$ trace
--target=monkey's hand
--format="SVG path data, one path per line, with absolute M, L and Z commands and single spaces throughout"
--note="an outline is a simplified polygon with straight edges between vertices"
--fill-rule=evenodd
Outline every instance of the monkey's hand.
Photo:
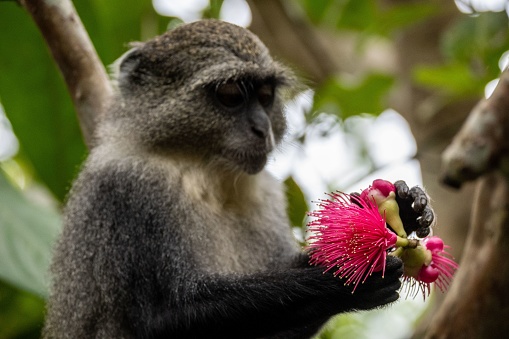
M 400 278 L 403 273 L 403 264 L 400 258 L 391 256 L 387 256 L 387 260 L 383 277 L 382 271 L 376 272 L 369 276 L 364 283 L 359 284 L 353 292 L 354 284 L 345 285 L 343 280 L 334 275 L 330 272 L 323 273 L 323 267 L 313 267 L 312 269 L 320 279 L 319 288 L 322 292 L 329 291 L 328 300 L 337 307 L 336 312 L 345 312 L 357 310 L 367 310 L 382 306 L 390 303 L 396 301 L 399 297 L 398 291 L 401 286 Z
M 382 277 L 382 271 L 375 272 L 367 278 L 365 282 L 358 285 L 354 292 L 354 284 L 345 285 L 345 279 L 341 279 L 330 272 L 324 272 L 324 266 L 308 266 L 306 269 L 306 275 L 300 274 L 299 279 L 306 280 L 317 281 L 312 283 L 301 281 L 300 284 L 310 287 L 316 290 L 313 303 L 320 303 L 322 308 L 331 308 L 333 314 L 357 310 L 369 310 L 396 301 L 399 297 L 398 291 L 401 286 L 400 278 L 403 273 L 403 267 L 401 259 L 393 256 L 387 256 L 385 271 Z
M 434 219 L 434 213 L 429 204 L 429 199 L 426 193 L 420 187 L 416 186 L 409 188 L 403 179 L 394 183 L 396 190 L 396 201 L 398 204 L 400 217 L 406 233 L 409 234 L 415 230 L 418 237 L 424 237 L 428 235 L 430 231 L 430 227 Z
M 399 296 L 398 291 L 401 286 L 400 278 L 403 273 L 403 263 L 399 258 L 392 256 L 387 256 L 385 271 L 382 277 L 382 271 L 375 272 L 367 278 L 365 282 L 358 285 L 356 289 L 351 295 L 351 301 L 354 309 L 367 310 L 381 306 L 397 300 Z M 353 289 L 353 286 L 348 286 L 352 289 Z

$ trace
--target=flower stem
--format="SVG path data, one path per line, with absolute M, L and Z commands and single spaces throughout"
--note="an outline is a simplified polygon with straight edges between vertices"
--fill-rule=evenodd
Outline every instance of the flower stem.
M 418 247 L 419 245 L 419 240 L 415 239 L 402 238 L 402 237 L 397 236 L 396 246 L 396 250 L 392 251 L 389 255 L 390 255 L 401 258 L 406 249 L 414 249 Z
M 403 237 L 397 236 L 396 247 L 401 248 L 416 248 L 419 244 L 419 240 L 415 239 L 401 238 Z
M 408 246 L 407 244 L 406 248 L 417 248 L 417 245 L 418 247 L 420 243 L 419 240 L 415 239 L 409 239 L 408 242 Z

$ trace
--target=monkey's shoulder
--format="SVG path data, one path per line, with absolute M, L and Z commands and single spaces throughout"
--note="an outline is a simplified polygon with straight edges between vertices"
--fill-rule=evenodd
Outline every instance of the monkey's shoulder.
M 184 159 L 180 157 L 145 155 L 119 155 L 111 151 L 112 155 L 96 154 L 92 153 L 83 168 L 71 191 L 69 204 L 79 204 L 81 209 L 88 204 L 111 206 L 112 201 L 119 201 L 126 210 L 138 210 L 142 208 L 163 209 L 167 212 L 180 213 L 179 209 L 195 211 L 195 214 L 207 217 L 222 217 L 231 219 L 233 215 L 240 218 L 253 216 L 262 213 L 274 217 L 283 218 L 286 207 L 285 198 L 281 183 L 264 171 L 255 175 L 227 172 L 193 159 Z
M 72 191 L 66 211 L 69 227 L 88 238 L 94 237 L 89 243 L 104 243 L 103 248 L 111 247 L 119 235 L 127 239 L 150 239 L 151 246 L 178 246 L 181 252 L 194 252 L 195 268 L 222 272 L 247 272 L 268 267 L 277 262 L 289 262 L 298 249 L 289 229 L 283 192 L 278 182 L 265 172 L 254 175 L 241 175 L 230 177 L 209 167 L 170 158 L 139 157 L 103 158 L 99 161 L 92 156 L 85 165 Z M 132 244 L 131 249 L 140 244 Z

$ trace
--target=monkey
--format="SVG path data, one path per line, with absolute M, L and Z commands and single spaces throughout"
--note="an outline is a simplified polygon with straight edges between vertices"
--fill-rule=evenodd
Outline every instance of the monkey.
M 117 62 L 116 94 L 97 131 L 98 143 L 90 152 L 66 199 L 63 231 L 56 245 L 50 271 L 52 279 L 43 336 L 51 338 L 310 338 L 333 315 L 344 312 L 373 309 L 397 300 L 403 263 L 398 258 L 388 257 L 384 276 L 379 272 L 372 275 L 352 293 L 352 288 L 323 268 L 309 265 L 308 255 L 293 237 L 287 215 L 283 186 L 264 169 L 268 156 L 281 142 L 285 134 L 284 100 L 298 81 L 289 69 L 273 59 L 260 39 L 244 28 L 217 20 L 203 20 L 183 25 L 143 43 L 138 43 Z M 399 204 L 407 207 L 405 224 L 418 229 L 429 228 L 430 211 L 423 190 L 409 189 L 404 182 L 398 186 Z

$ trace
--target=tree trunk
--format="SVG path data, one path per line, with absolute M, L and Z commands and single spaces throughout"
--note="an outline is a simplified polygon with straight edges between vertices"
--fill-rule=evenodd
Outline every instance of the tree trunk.
M 472 216 L 472 226 L 469 232 L 460 267 L 444 302 L 433 318 L 426 333 L 426 338 L 506 338 L 509 332 L 509 264 L 507 259 L 509 255 L 509 179 L 497 171 L 482 178 L 478 184 Z
M 451 289 L 442 306 L 434 316 L 426 334 L 426 338 L 455 338 L 459 336 L 467 338 L 505 338 L 509 332 L 509 289 L 509 262 L 506 258 L 509 254 L 509 179 L 507 175 L 507 152 L 509 148 L 509 121 L 508 117 L 509 107 L 509 70 L 506 69 L 501 75 L 499 83 L 490 97 L 479 102 L 471 112 L 466 122 L 443 154 L 443 173 L 444 181 L 459 186 L 465 182 L 484 175 L 479 183 L 472 215 L 472 220 L 463 258 Z

